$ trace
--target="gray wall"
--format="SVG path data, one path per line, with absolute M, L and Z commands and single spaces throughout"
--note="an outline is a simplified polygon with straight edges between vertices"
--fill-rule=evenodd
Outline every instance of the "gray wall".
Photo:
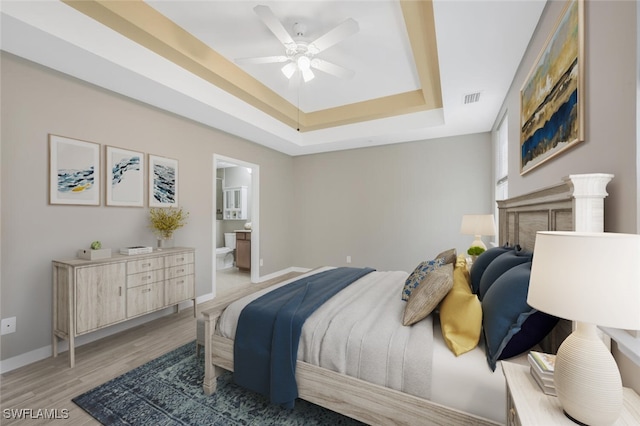
M 290 210 L 283 195 L 292 193 L 293 162 L 291 157 L 131 100 L 7 54 L 3 52 L 1 82 L 2 136 L 1 175 L 1 245 L 1 318 L 17 316 L 17 333 L 2 336 L 1 360 L 51 345 L 51 259 L 74 258 L 77 249 L 86 247 L 94 240 L 101 240 L 104 247 L 116 249 L 132 245 L 155 245 L 155 238 L 147 226 L 148 208 L 106 207 L 103 200 L 100 207 L 48 205 L 48 133 L 55 134 L 177 159 L 179 163 L 179 203 L 190 213 L 188 225 L 175 233 L 175 244 L 196 247 L 197 296 L 211 293 L 213 256 L 212 248 L 214 153 L 260 165 L 261 193 L 261 252 L 265 254 L 261 276 L 291 267 L 288 239 Z
M 519 149 L 519 91 L 562 12 L 565 2 L 553 1 L 548 2 L 537 29 L 515 77 L 504 106 L 509 111 L 509 196 L 518 195 L 559 182 L 561 178 L 570 174 L 599 172 L 616 174 L 608 188 L 609 196 L 606 200 L 605 227 L 606 231 L 635 233 L 637 229 L 638 213 L 636 201 L 638 197 L 636 162 L 637 157 L 636 116 L 637 51 L 637 31 L 636 2 L 622 1 L 586 1 L 585 14 L 585 115 L 585 141 L 524 175 L 520 176 Z
M 99 238 L 109 248 L 140 244 L 155 245 L 155 238 L 147 226 L 148 208 L 91 207 L 47 205 L 48 133 L 179 159 L 180 175 L 179 203 L 190 212 L 189 224 L 175 234 L 176 244 L 197 248 L 197 295 L 210 294 L 214 260 L 212 252 L 214 153 L 260 165 L 260 254 L 264 262 L 260 277 L 295 266 L 344 265 L 345 255 L 352 255 L 354 265 L 371 265 L 381 269 L 412 269 L 418 262 L 454 245 L 464 250 L 471 238 L 459 235 L 460 217 L 467 212 L 491 212 L 490 152 L 489 133 L 485 134 L 293 158 L 112 93 L 3 52 L 1 84 L 2 95 L 1 194 L 2 224 L 1 317 L 17 316 L 17 333 L 2 336 L 1 360 L 27 354 L 29 358 L 46 356 L 51 342 L 51 260 L 75 257 L 76 250 Z M 107 333 L 132 325 L 128 323 L 108 329 Z M 79 345 L 95 336 L 91 335 L 78 339 Z
M 383 270 L 400 270 L 411 271 L 420 261 L 432 258 L 440 251 L 453 247 L 465 251 L 473 237 L 459 234 L 462 215 L 466 213 L 493 213 L 491 171 L 492 158 L 490 134 L 481 134 L 296 157 L 294 161 L 295 186 L 294 203 L 290 204 L 294 211 L 292 227 L 296 234 L 292 236 L 293 260 L 297 266 L 346 265 L 346 256 L 351 256 L 353 266 L 369 266 Z
M 587 1 L 585 9 L 585 131 L 585 141 L 526 174 L 520 177 L 519 148 L 519 91 L 536 59 L 563 10 L 565 2 L 551 1 L 547 5 L 512 85 L 503 107 L 509 114 L 509 196 L 514 196 L 557 183 L 561 178 L 570 174 L 599 172 L 612 173 L 616 176 L 607 188 L 609 195 L 605 201 L 605 232 L 637 233 L 640 216 L 638 210 L 638 131 L 637 127 L 638 81 L 638 20 L 637 1 Z M 640 367 L 633 364 L 614 348 L 614 353 L 621 371 L 624 384 L 640 392 Z

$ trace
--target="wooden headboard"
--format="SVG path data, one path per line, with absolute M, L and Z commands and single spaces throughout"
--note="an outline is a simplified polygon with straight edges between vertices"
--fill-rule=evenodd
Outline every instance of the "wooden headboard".
M 520 196 L 504 200 L 497 201 L 499 212 L 499 245 L 507 244 L 512 245 L 519 244 L 524 250 L 533 251 L 537 231 L 569 231 L 574 230 L 573 211 L 573 189 L 569 183 L 565 181 L 560 184 Z
M 569 175 L 559 184 L 505 200 L 497 201 L 499 212 L 499 243 L 513 245 L 518 244 L 525 250 L 534 251 L 535 239 L 537 231 L 563 231 L 604 232 L 604 199 L 607 195 L 606 186 L 614 175 L 597 173 L 591 174 Z M 564 319 L 541 345 L 546 352 L 555 353 L 560 344 L 571 332 L 572 324 Z

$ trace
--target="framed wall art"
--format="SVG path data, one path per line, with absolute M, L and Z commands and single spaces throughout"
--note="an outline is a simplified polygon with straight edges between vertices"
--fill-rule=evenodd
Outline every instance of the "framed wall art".
M 106 170 L 105 174 L 106 200 L 106 206 L 125 206 L 144 207 L 144 154 L 142 153 L 109 146 L 106 146 Z
M 149 207 L 178 207 L 178 160 L 167 158 L 153 155 L 149 155 Z
M 521 90 L 520 127 L 520 139 L 521 175 L 526 173 L 584 140 L 584 7 L 583 0 L 570 0 L 545 44 L 526 80 Z
M 49 134 L 49 204 L 87 205 L 100 206 L 100 144 Z

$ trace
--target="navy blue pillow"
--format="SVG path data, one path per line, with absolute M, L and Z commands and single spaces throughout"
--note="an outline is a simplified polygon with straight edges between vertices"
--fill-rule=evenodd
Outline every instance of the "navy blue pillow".
M 471 287 L 474 294 L 478 293 L 481 277 L 490 263 L 499 256 L 504 253 L 515 249 L 515 247 L 508 246 L 508 243 L 503 246 L 490 248 L 477 257 L 471 266 L 470 275 Z
M 483 329 L 487 361 L 491 369 L 495 370 L 497 361 L 519 355 L 529 350 L 541 341 L 553 328 L 558 323 L 558 318 L 539 311 L 531 307 L 526 303 L 531 269 L 531 261 L 509 269 L 496 280 L 487 292 L 482 302 L 483 318 Z
M 532 261 L 532 253 L 516 249 L 515 250 L 511 250 L 499 255 L 488 265 L 480 280 L 478 292 L 478 297 L 481 302 L 489 289 L 499 277 L 507 271 L 515 266 Z

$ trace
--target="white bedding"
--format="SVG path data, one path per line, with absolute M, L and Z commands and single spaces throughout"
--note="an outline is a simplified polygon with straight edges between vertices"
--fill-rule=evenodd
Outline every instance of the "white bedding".
M 375 271 L 347 287 L 308 318 L 303 328 L 298 354 L 299 360 L 440 403 L 446 406 L 504 423 L 506 394 L 504 379 L 500 364 L 494 373 L 488 367 L 483 348 L 479 348 L 457 357 L 447 348 L 442 337 L 437 317 L 433 315 L 410 327 L 402 326 L 402 314 L 406 304 L 400 296 L 407 273 L 400 271 L 383 272 Z M 298 277 L 253 294 L 231 304 L 221 316 L 217 329 L 221 336 L 234 339 L 237 320 L 244 306 L 275 287 L 284 286 Z M 316 273 L 332 268 L 324 267 L 306 274 Z

